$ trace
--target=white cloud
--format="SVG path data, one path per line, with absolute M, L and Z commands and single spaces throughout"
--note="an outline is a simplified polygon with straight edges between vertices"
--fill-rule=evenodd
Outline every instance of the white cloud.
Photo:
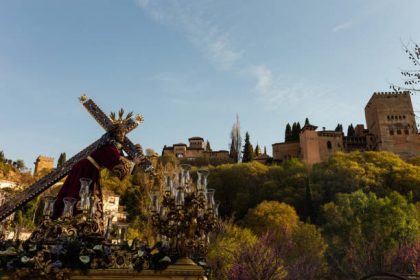
M 338 25 L 334 27 L 333 26 L 332 32 L 337 33 L 335 32 L 339 32 L 343 30 L 349 29 L 353 25 L 353 21 L 349 21 Z
M 235 49 L 230 42 L 228 31 L 222 31 L 214 21 L 204 14 L 205 6 L 205 2 L 201 1 L 195 2 L 180 2 L 176 0 L 172 1 L 148 0 L 137 0 L 138 6 L 155 20 L 160 23 L 168 25 L 177 29 L 184 33 L 188 40 L 193 44 L 211 61 L 220 68 L 227 69 L 231 67 L 242 57 L 243 51 Z
M 259 65 L 251 67 L 249 73 L 256 81 L 254 90 L 260 103 L 268 110 L 276 110 L 280 108 L 284 108 L 288 105 L 296 106 L 307 100 L 324 98 L 329 95 L 333 91 L 325 86 L 321 85 L 308 84 L 307 82 L 289 80 L 283 79 L 278 76 L 274 76 L 271 70 L 264 65 Z
M 306 86 L 304 82 L 299 82 L 282 80 L 279 75 L 275 75 L 271 69 L 264 65 L 260 65 L 256 66 L 243 60 L 243 56 L 244 50 L 236 50 L 231 41 L 229 32 L 221 29 L 214 19 L 214 15 L 206 14 L 206 0 L 189 2 L 181 2 L 177 0 L 170 1 L 152 0 L 137 0 L 139 7 L 159 23 L 167 25 L 178 30 L 212 62 L 218 67 L 226 71 L 230 71 L 234 74 L 246 74 L 246 77 L 253 79 L 255 83 L 254 89 L 257 99 L 266 110 L 277 110 L 284 107 L 286 103 L 296 105 L 305 98 L 320 97 L 323 93 L 322 89 L 317 89 L 312 85 Z M 171 80 L 170 83 L 179 88 L 178 84 Z
M 223 68 L 228 68 L 230 67 L 237 61 L 241 58 L 242 52 L 237 52 L 230 48 L 228 43 L 225 39 L 220 38 L 219 39 L 213 42 L 209 45 L 208 46 L 208 50 L 213 60 L 219 62 Z

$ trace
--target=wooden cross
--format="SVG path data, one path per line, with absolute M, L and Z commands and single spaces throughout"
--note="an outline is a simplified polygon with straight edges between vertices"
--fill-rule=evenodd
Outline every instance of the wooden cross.
M 84 107 L 101 126 L 108 133 L 113 129 L 114 125 L 110 118 L 100 109 L 92 99 L 88 99 L 86 95 L 82 95 L 79 99 Z M 130 138 L 125 137 L 123 145 L 123 150 L 132 158 L 142 155 L 137 155 L 137 150 L 136 152 L 135 145 L 128 139 Z M 127 134 L 136 128 L 141 121 L 143 120 L 141 116 L 137 116 L 137 122 L 130 118 L 128 122 L 126 128 L 127 126 L 126 132 Z
M 95 150 L 106 143 L 108 141 L 110 132 L 114 125 L 105 113 L 96 105 L 94 101 L 83 95 L 79 99 L 85 108 L 106 131 L 106 133 L 99 139 L 81 151 L 64 163 L 61 167 L 54 170 L 24 190 L 24 191 L 9 199 L 4 204 L 0 206 L 0 221 L 1 221 L 49 188 L 67 175 L 76 163 L 90 155 Z M 143 154 L 138 154 L 133 143 L 126 137 L 124 138 L 123 149 L 131 158 L 140 157 L 145 158 Z M 141 117 L 137 117 L 137 121 L 130 119 L 127 128 L 127 133 L 136 128 L 142 119 Z M 149 171 L 153 169 L 147 160 L 142 160 L 144 163 L 142 167 L 144 170 Z

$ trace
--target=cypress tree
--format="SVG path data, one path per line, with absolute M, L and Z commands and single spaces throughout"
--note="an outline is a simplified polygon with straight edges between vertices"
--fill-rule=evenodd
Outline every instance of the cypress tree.
M 292 126 L 291 141 L 295 141 L 296 135 L 297 135 L 296 133 L 297 129 L 295 121 Z
M 261 150 L 258 144 L 257 144 L 255 149 L 254 154 L 256 157 L 260 155 L 261 155 Z
M 287 123 L 285 131 L 285 142 L 291 141 L 292 135 L 292 131 L 291 127 L 289 123 Z
M 57 168 L 60 168 L 66 161 L 66 153 L 64 152 L 65 153 L 61 153 L 57 162 Z
M 337 124 L 337 128 L 336 126 L 335 131 L 339 132 L 343 132 L 343 129 L 342 124 L 338 123 L 340 124 Z
M 347 131 L 347 136 L 355 136 L 355 130 L 352 124 L 350 124 Z
M 250 162 L 253 160 L 253 156 L 254 152 L 252 145 L 250 141 L 250 137 L 248 132 L 246 132 L 245 139 L 245 145 L 242 147 L 244 147 L 243 154 L 242 162 Z
M 206 147 L 206 151 L 207 151 L 211 152 L 212 150 L 210 144 L 209 140 L 208 142 L 207 140 Z
M 310 222 L 314 223 L 316 218 L 315 215 L 315 213 L 313 205 L 312 192 L 311 188 L 310 183 L 308 183 L 305 190 L 305 201 L 304 212 L 305 219 L 310 219 Z
M 301 131 L 301 126 L 299 122 L 298 121 L 296 128 L 297 132 L 297 136 L 298 136 L 296 140 L 299 140 L 299 135 Z
M 264 155 L 267 155 L 266 145 L 265 147 L 264 145 Z
M 307 117 L 305 120 L 305 126 L 308 125 L 310 125 L 309 119 Z
M 298 141 L 299 139 L 299 135 L 301 130 L 301 126 L 299 122 L 297 123 L 293 123 L 292 130 L 292 141 Z

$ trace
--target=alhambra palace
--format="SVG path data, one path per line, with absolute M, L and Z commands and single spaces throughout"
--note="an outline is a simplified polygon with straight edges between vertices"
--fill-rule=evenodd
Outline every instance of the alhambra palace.
M 293 158 L 298 158 L 307 163 L 312 164 L 327 161 L 330 156 L 337 152 L 350 152 L 355 150 L 366 151 L 389 151 L 397 154 L 404 159 L 420 155 L 420 135 L 418 132 L 413 108 L 410 95 L 410 92 L 382 92 L 378 93 L 374 93 L 365 107 L 366 129 L 363 124 L 356 125 L 354 135 L 347 135 L 346 137 L 342 131 L 328 130 L 317 131 L 317 127 L 307 123 L 301 130 L 298 141 L 287 141 L 273 144 L 273 160 L 279 162 Z
M 265 154 L 258 155 L 254 160 L 264 163 L 275 162 L 280 163 L 293 158 L 297 158 L 308 164 L 320 163 L 328 160 L 330 156 L 337 152 L 366 151 L 390 151 L 405 159 L 420 155 L 420 135 L 418 131 L 414 112 L 409 91 L 403 92 L 382 92 L 374 93 L 365 107 L 365 116 L 367 127 L 360 123 L 355 126 L 353 135 L 344 135 L 343 131 L 331 130 L 317 130 L 318 126 L 308 123 L 301 128 L 298 139 L 287 139 L 283 142 L 272 144 L 272 158 Z M 162 155 L 173 155 L 179 158 L 187 159 L 203 158 L 224 160 L 229 163 L 229 151 L 225 150 L 212 151 L 207 149 L 205 140 L 201 137 L 192 137 L 188 139 L 189 144 L 179 143 L 163 147 Z M 35 173 L 42 169 L 53 169 L 53 158 L 40 156 L 35 161 Z
M 298 139 L 272 144 L 272 162 L 281 162 L 293 158 L 298 158 L 307 163 L 312 164 L 326 161 L 333 154 L 337 152 L 348 152 L 356 150 L 365 151 L 388 151 L 393 152 L 404 159 L 420 155 L 420 136 L 418 132 L 413 108 L 409 92 L 380 92 L 372 95 L 365 108 L 365 115 L 367 128 L 362 124 L 355 125 L 354 134 L 345 136 L 342 131 L 326 130 L 317 131 L 317 126 L 310 124 L 305 124 L 301 130 Z M 218 151 L 206 151 L 205 140 L 200 137 L 191 137 L 188 146 L 182 142 L 168 147 L 164 147 L 162 155 L 173 154 L 180 158 L 215 157 L 222 159 L 229 159 L 229 152 L 224 150 Z M 267 162 L 267 155 L 259 155 L 256 160 L 262 162 Z

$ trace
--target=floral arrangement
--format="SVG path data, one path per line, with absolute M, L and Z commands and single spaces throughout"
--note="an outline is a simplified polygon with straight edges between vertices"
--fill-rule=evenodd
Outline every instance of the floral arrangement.
M 87 273 L 89 269 L 104 269 L 108 268 L 119 269 L 131 269 L 137 271 L 141 271 L 145 269 L 151 269 L 157 271 L 166 269 L 168 265 L 172 263 L 172 259 L 169 256 L 169 248 L 160 241 L 150 248 L 138 240 L 134 240 L 130 247 L 127 242 L 117 245 L 111 244 L 82 241 L 75 239 L 69 239 L 60 244 L 32 244 L 28 242 L 23 243 L 8 241 L 0 244 L 0 264 L 3 272 L 8 272 L 12 274 L 18 279 L 37 279 L 35 278 L 67 279 L 71 271 L 79 270 L 82 273 Z

